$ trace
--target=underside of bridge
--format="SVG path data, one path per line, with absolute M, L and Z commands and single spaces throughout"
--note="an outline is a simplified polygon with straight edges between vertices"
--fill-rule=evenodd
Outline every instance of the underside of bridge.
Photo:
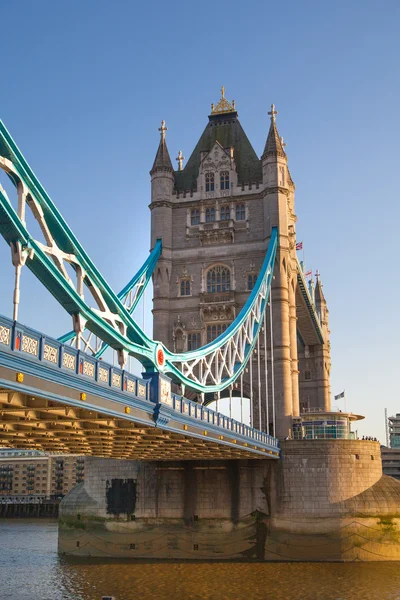
M 0 446 L 19 448 L 36 449 L 51 452 L 71 453 L 101 457 L 141 460 L 173 460 L 266 458 L 265 454 L 257 455 L 241 446 L 237 448 L 228 446 L 221 440 L 202 439 L 178 434 L 151 425 L 145 426 L 123 417 L 114 418 L 104 413 L 83 408 L 72 407 L 66 403 L 54 401 L 6 389 L 0 389 Z

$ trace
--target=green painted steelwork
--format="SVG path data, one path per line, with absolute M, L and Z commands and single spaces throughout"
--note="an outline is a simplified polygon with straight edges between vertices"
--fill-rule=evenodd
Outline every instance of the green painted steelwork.
M 129 314 L 132 315 L 146 288 L 150 280 L 155 267 L 162 251 L 162 240 L 157 240 L 156 244 L 150 255 L 146 261 L 126 286 L 119 292 L 118 297 L 123 302 L 136 286 L 140 284 L 140 288 L 136 294 L 134 300 L 128 310 Z M 76 338 L 76 334 L 73 330 L 57 339 L 62 343 L 66 343 Z M 104 341 L 99 351 L 95 355 L 96 358 L 100 358 L 109 346 Z M 144 281 L 140 283 L 142 279 Z

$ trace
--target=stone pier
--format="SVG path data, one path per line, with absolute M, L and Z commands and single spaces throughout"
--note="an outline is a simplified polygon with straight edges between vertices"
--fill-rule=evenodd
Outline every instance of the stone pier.
M 309 561 L 400 560 L 400 482 L 382 475 L 379 443 L 350 440 L 305 440 L 282 442 L 282 457 L 280 461 L 257 460 L 224 461 L 135 462 L 91 458 L 87 460 L 85 483 L 77 487 L 66 496 L 60 505 L 59 552 L 67 554 L 85 556 L 108 556 L 150 559 Z

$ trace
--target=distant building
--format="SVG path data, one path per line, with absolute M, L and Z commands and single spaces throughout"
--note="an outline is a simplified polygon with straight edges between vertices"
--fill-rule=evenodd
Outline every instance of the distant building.
M 391 448 L 381 447 L 382 465 L 383 474 L 388 475 L 400 480 L 400 447 L 396 448 Z
M 390 448 L 381 446 L 382 465 L 383 474 L 388 475 L 400 480 L 400 414 L 396 414 L 396 416 L 388 417 L 388 424 L 390 440 Z
M 48 453 L 35 450 L 24 450 L 0 449 L 0 502 L 2 497 L 8 497 L 21 498 L 25 497 L 46 498 L 59 498 L 64 496 L 74 487 L 84 479 L 84 457 L 77 455 L 64 455 Z
M 396 414 L 396 416 L 389 417 L 388 422 L 390 438 L 390 448 L 394 449 L 396 448 L 400 448 L 400 414 Z

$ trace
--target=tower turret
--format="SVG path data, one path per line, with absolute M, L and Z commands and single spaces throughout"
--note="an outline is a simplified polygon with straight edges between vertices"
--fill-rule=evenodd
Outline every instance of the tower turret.
M 171 274 L 172 228 L 172 193 L 174 185 L 174 172 L 167 146 L 165 136 L 167 129 L 164 119 L 159 130 L 161 135 L 157 153 L 150 173 L 151 177 L 151 248 L 155 245 L 157 239 L 162 239 L 162 255 L 159 260 L 154 276 L 153 323 L 153 331 L 160 341 L 168 344 L 169 302 L 169 285 Z
M 263 154 L 261 158 L 262 164 L 264 195 L 264 231 L 265 239 L 269 239 L 272 227 L 278 227 L 279 235 L 279 242 L 272 294 L 274 316 L 273 323 L 275 349 L 275 375 L 276 387 L 280 396 L 277 400 L 277 437 L 285 436 L 292 425 L 292 416 L 299 415 L 299 401 L 296 300 L 297 270 L 295 226 L 296 218 L 294 211 L 294 186 L 289 173 L 284 145 L 277 130 L 276 119 L 277 112 L 273 103 L 269 113 L 271 122 Z
M 319 272 L 317 271 L 316 275 L 315 298 L 315 304 L 322 328 L 324 340 L 323 344 L 319 346 L 317 351 L 319 355 L 316 362 L 317 366 L 318 400 L 319 406 L 328 411 L 331 409 L 330 396 L 330 371 L 331 367 L 330 346 L 329 313 L 326 300 L 323 291 Z

